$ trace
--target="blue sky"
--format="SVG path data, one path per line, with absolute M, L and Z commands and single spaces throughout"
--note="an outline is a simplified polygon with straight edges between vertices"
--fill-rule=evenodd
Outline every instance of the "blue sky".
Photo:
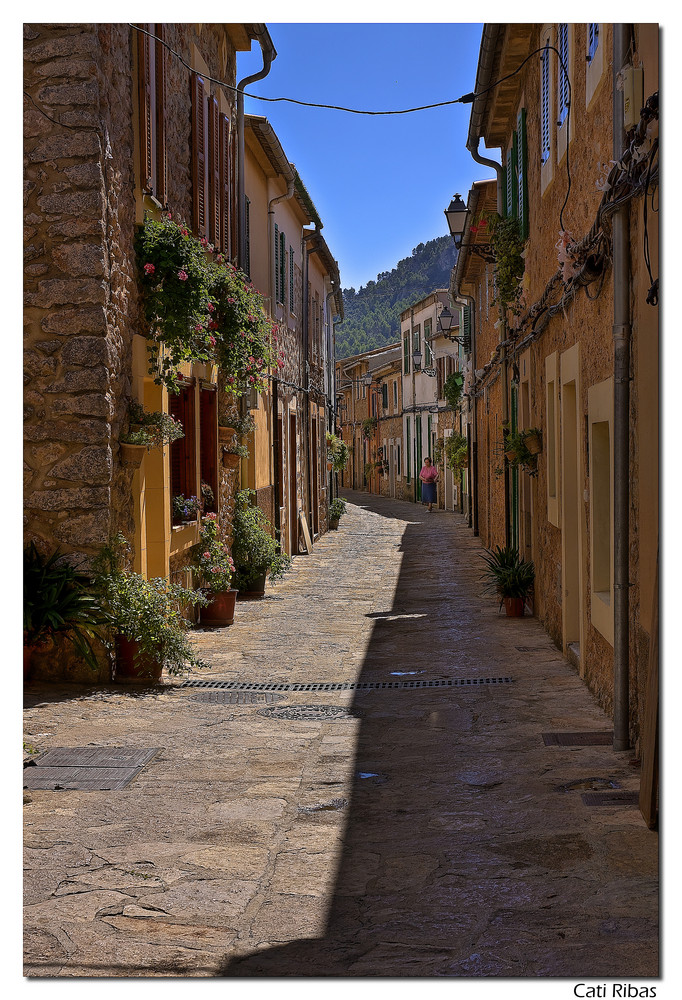
M 339 264 L 343 287 L 359 287 L 382 271 L 391 269 L 418 244 L 448 233 L 443 211 L 456 191 L 465 198 L 473 181 L 493 174 L 474 162 L 465 148 L 471 105 L 455 105 L 399 116 L 371 117 L 280 103 L 271 104 L 246 98 L 246 111 L 268 117 L 290 161 L 295 164 L 322 218 L 325 239 Z M 372 110 L 394 110 L 455 99 L 474 89 L 482 23 L 280 23 L 266 22 L 278 54 L 267 78 L 246 88 L 252 93 Z M 253 52 L 238 54 L 237 81 L 261 68 L 260 50 L 256 44 Z

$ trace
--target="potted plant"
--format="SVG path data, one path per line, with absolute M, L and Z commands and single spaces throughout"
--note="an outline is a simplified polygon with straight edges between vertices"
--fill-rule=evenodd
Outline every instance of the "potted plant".
M 529 428 L 523 432 L 524 442 L 531 455 L 536 455 L 540 453 L 542 449 L 542 434 L 539 428 Z
M 492 550 L 487 550 L 483 558 L 486 568 L 483 574 L 488 583 L 488 589 L 494 589 L 500 598 L 500 606 L 504 603 L 507 616 L 523 616 L 525 602 L 534 587 L 534 564 L 521 558 L 517 549 L 512 546 L 502 547 L 498 546 Z
M 172 498 L 172 506 L 173 518 L 175 522 L 188 523 L 195 521 L 199 513 L 200 507 L 200 502 L 196 496 L 186 498 L 181 494 Z
M 461 372 L 456 372 L 450 374 L 446 379 L 443 386 L 443 397 L 448 405 L 452 410 L 456 410 L 460 401 L 463 387 L 464 377 Z
M 237 589 L 231 587 L 231 580 L 235 570 L 234 563 L 225 544 L 219 539 L 220 527 L 215 513 L 208 513 L 201 524 L 199 544 L 194 549 L 193 569 L 205 594 L 208 603 L 200 609 L 200 624 L 220 626 L 228 626 L 233 623 L 237 593 Z
M 346 513 L 346 501 L 342 498 L 338 497 L 331 501 L 329 508 L 329 526 L 331 530 L 337 530 L 339 525 L 340 518 Z
M 467 437 L 455 431 L 448 437 L 444 439 L 443 449 L 448 467 L 455 473 L 459 472 L 468 466 L 469 456 Z
M 129 546 L 120 532 L 103 548 L 93 564 L 95 589 L 113 639 L 116 657 L 114 681 L 158 681 L 164 668 L 172 675 L 188 672 L 194 667 L 207 667 L 206 663 L 198 658 L 189 642 L 187 632 L 192 626 L 184 613 L 189 606 L 203 606 L 207 599 L 198 591 L 189 590 L 162 578 L 146 579 L 139 574 L 123 570 L 123 562 Z
M 523 468 L 529 475 L 533 476 L 537 475 L 537 452 L 532 452 L 528 446 L 527 438 L 529 432 L 523 431 L 519 431 L 513 432 L 509 431 L 504 434 L 504 449 L 507 460 L 512 467 L 519 466 Z
M 362 433 L 365 438 L 369 439 L 372 435 L 378 423 L 378 417 L 368 417 L 362 421 Z
M 330 471 L 341 472 L 345 469 L 349 455 L 349 449 L 344 440 L 328 430 L 326 434 L 327 448 L 327 469 Z
M 234 443 L 223 447 L 223 463 L 225 467 L 236 469 L 239 465 L 240 459 L 249 457 L 249 452 L 246 446 L 238 443 Z
M 99 667 L 92 641 L 104 639 L 103 627 L 107 622 L 86 579 L 80 576 L 58 551 L 44 559 L 33 542 L 24 550 L 23 565 L 23 618 L 24 678 L 30 674 L 32 656 L 35 650 L 47 645 L 51 640 L 62 637 L 72 644 L 91 669 L 98 671 Z
M 266 579 L 279 580 L 290 567 L 291 559 L 287 554 L 278 551 L 278 544 L 272 534 L 272 526 L 261 509 L 251 504 L 250 497 L 255 495 L 255 491 L 247 489 L 236 492 L 235 507 L 232 528 L 232 556 L 235 567 L 235 583 L 241 595 L 263 597 Z

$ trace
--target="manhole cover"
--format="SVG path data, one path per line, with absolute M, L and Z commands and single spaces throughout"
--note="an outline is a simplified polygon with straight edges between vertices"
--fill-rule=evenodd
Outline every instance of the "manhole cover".
M 355 709 L 348 709 L 339 706 L 323 705 L 302 705 L 298 706 L 285 706 L 260 709 L 257 714 L 265 717 L 288 720 L 307 720 L 340 721 L 359 717 L 360 713 Z
M 588 806 L 629 805 L 639 805 L 639 792 L 635 791 L 616 791 L 614 792 L 584 792 L 581 797 L 584 804 Z
M 286 699 L 286 695 L 264 692 L 252 692 L 217 690 L 215 691 L 202 691 L 193 696 L 190 700 L 196 702 L 220 703 L 233 705 L 252 704 L 272 704 Z

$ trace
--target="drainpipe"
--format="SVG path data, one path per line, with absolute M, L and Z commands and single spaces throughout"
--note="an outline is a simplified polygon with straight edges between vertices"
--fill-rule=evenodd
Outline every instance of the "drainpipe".
M 238 83 L 237 104 L 238 171 L 237 184 L 238 189 L 237 198 L 238 236 L 237 259 L 239 267 L 243 269 L 245 264 L 246 248 L 245 215 L 244 150 L 244 100 L 243 89 L 250 84 L 266 77 L 269 73 L 271 65 L 277 54 L 265 24 L 255 24 L 254 28 L 255 36 L 260 45 L 263 59 L 263 67 L 259 72 L 244 78 Z
M 280 505 L 280 492 L 281 488 L 279 472 L 279 455 L 281 444 L 279 434 L 278 410 L 279 406 L 278 378 L 272 378 L 272 385 L 273 442 L 273 457 L 274 515 L 274 524 L 278 546 L 281 551 L 281 528 Z
M 612 216 L 614 297 L 613 304 L 614 378 L 614 731 L 613 748 L 617 751 L 629 750 L 629 450 L 630 344 L 631 328 L 630 305 L 630 254 L 629 207 L 623 204 Z M 613 24 L 613 159 L 619 161 L 625 150 L 623 92 L 615 88 L 615 76 L 626 62 L 631 28 L 626 24 Z
M 478 503 L 477 459 L 478 455 L 477 446 L 477 397 L 473 395 L 473 414 L 471 446 L 471 458 L 468 471 L 470 506 L 468 522 L 468 527 L 473 527 L 473 536 L 479 536 Z M 476 362 L 475 344 L 476 326 L 475 299 L 472 295 L 454 294 L 450 293 L 454 303 L 470 306 L 472 319 L 471 328 L 471 353 L 472 379 L 475 378 Z
M 305 427 L 305 466 L 307 471 L 308 505 L 307 515 L 310 520 L 309 527 L 311 538 L 313 534 L 312 511 L 313 496 L 312 485 L 312 473 L 310 459 L 310 391 L 309 333 L 308 283 L 309 279 L 309 249 L 307 244 L 315 233 L 309 233 L 302 238 L 302 318 L 303 340 L 304 382 L 305 391 L 303 395 Z
M 414 309 L 411 307 L 410 326 L 410 336 L 409 355 L 411 363 L 412 385 L 413 432 L 415 439 L 415 449 L 412 448 L 412 441 L 408 442 L 410 450 L 409 459 L 411 461 L 413 450 L 416 454 L 416 397 L 415 374 L 415 365 L 413 357 L 414 345 Z M 415 469 L 413 486 L 414 502 L 417 503 L 417 485 L 419 472 Z

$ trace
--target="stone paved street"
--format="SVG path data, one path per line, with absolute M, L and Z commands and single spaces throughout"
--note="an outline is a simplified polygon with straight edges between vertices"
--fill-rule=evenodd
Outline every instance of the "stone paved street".
M 240 601 L 232 628 L 196 632 L 196 643 L 212 667 L 198 679 L 281 684 L 422 681 L 497 681 L 386 688 L 229 693 L 227 702 L 198 700 L 207 694 L 174 681 L 154 690 L 99 689 L 32 685 L 26 689 L 25 740 L 40 752 L 55 747 L 159 748 L 128 787 L 113 791 L 32 790 L 25 793 L 25 973 L 30 976 L 252 976 L 655 977 L 658 973 L 657 835 L 647 829 L 635 804 L 586 805 L 582 793 L 607 787 L 635 791 L 640 781 L 630 753 L 614 753 L 610 746 L 545 746 L 542 733 L 608 731 L 609 720 L 533 618 L 507 619 L 480 584 L 480 545 L 458 516 L 360 494 L 347 494 L 352 501 L 339 529 L 325 536 L 262 601 Z

